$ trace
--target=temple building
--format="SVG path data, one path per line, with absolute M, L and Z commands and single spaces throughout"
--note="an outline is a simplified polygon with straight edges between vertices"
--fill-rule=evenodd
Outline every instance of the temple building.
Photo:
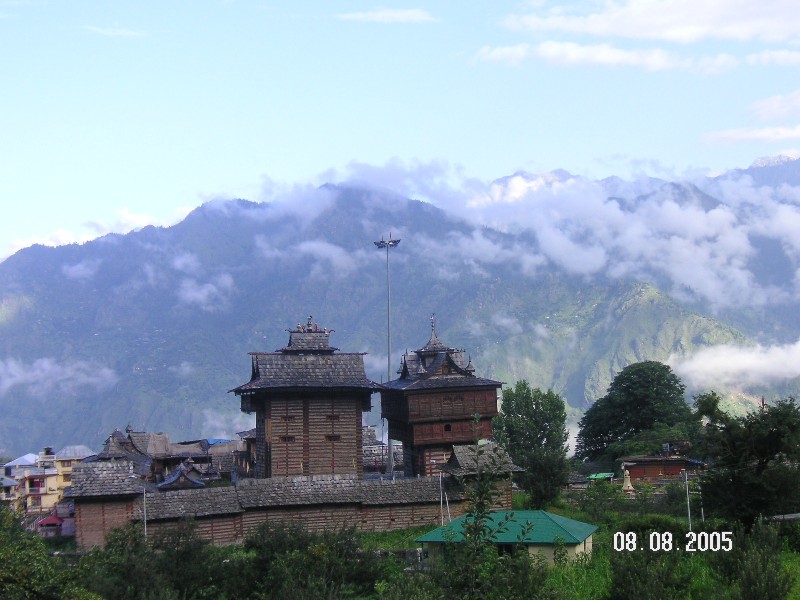
M 363 474 L 362 439 L 362 413 L 371 409 L 371 395 L 382 387 L 366 377 L 362 353 L 340 353 L 328 343 L 332 330 L 322 329 L 309 318 L 306 324 L 298 323 L 295 329 L 289 331 L 289 341 L 286 347 L 274 352 L 252 352 L 251 381 L 232 390 L 241 400 L 241 411 L 256 414 L 254 477 L 261 478 L 282 476 Z
M 404 471 L 406 476 L 429 475 L 437 473 L 440 467 L 451 458 L 454 444 L 470 443 L 477 439 L 486 439 L 492 437 L 492 418 L 498 414 L 497 395 L 502 382 L 476 377 L 474 367 L 464 351 L 448 347 L 437 338 L 434 319 L 431 323 L 431 337 L 425 346 L 403 356 L 398 378 L 385 384 L 381 394 L 382 417 L 387 419 L 390 439 L 402 442 L 404 451 Z

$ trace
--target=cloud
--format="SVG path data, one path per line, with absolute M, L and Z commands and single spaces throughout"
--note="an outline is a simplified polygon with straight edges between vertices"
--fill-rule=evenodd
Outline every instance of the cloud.
M 738 63 L 736 58 L 728 54 L 720 54 L 714 57 L 686 59 L 661 49 L 623 49 L 607 44 L 582 45 L 574 42 L 547 41 L 539 45 L 530 53 L 548 62 L 566 65 L 599 65 L 613 67 L 621 66 L 642 68 L 648 71 L 685 70 L 709 74 L 722 72 L 736 67 Z
M 62 265 L 61 270 L 63 275 L 70 279 L 79 280 L 83 280 L 92 278 L 98 270 L 102 262 L 99 260 L 84 260 L 72 265 Z
M 179 365 L 169 367 L 168 370 L 174 373 L 181 378 L 188 378 L 196 372 L 196 368 L 190 363 L 186 361 L 182 361 Z
M 298 218 L 301 226 L 308 221 L 307 216 L 319 214 L 331 206 L 335 197 L 335 192 L 330 189 L 309 183 L 301 184 L 286 184 L 264 177 L 258 199 L 263 205 L 262 210 L 249 210 L 242 213 L 246 216 L 259 220 L 266 220 L 277 221 Z M 327 183 L 329 173 L 319 175 L 320 183 Z M 221 203 L 222 206 L 229 206 L 231 203 Z
M 178 207 L 167 218 L 159 219 L 148 215 L 136 214 L 124 208 L 117 211 L 116 218 L 110 221 L 85 221 L 80 228 L 76 230 L 58 229 L 46 236 L 35 236 L 25 239 L 15 239 L 9 244 L 5 256 L 0 249 L 0 260 L 24 248 L 37 244 L 54 247 L 91 241 L 101 236 L 114 233 L 125 234 L 149 225 L 160 226 L 170 226 L 182 221 L 192 209 L 188 207 Z
M 772 65 L 781 66 L 796 66 L 800 65 L 800 52 L 787 50 L 768 50 L 747 55 L 746 60 L 747 64 L 751 65 L 762 66 Z
M 435 255 L 441 278 L 456 278 L 466 273 L 485 278 L 497 264 L 518 269 L 521 274 L 535 279 L 548 264 L 566 273 L 586 277 L 634 278 L 651 282 L 682 300 L 706 302 L 713 309 L 736 306 L 762 306 L 800 299 L 800 279 L 763 282 L 752 262 L 760 255 L 751 238 L 761 236 L 779 242 L 776 251 L 783 252 L 794 273 L 800 268 L 800 240 L 794 232 L 800 230 L 800 189 L 784 186 L 778 189 L 753 185 L 751 178 L 701 179 L 675 184 L 649 178 L 631 182 L 596 182 L 562 172 L 532 174 L 521 172 L 489 183 L 465 178 L 459 170 L 440 163 L 435 165 L 399 164 L 393 160 L 382 178 L 379 167 L 372 167 L 371 181 L 390 181 L 403 190 L 435 190 L 434 203 L 470 226 L 469 230 L 458 228 L 436 237 L 416 233 L 414 245 L 408 251 L 422 257 Z
M 437 21 L 437 20 L 424 9 L 396 9 L 380 8 L 371 11 L 344 13 L 336 16 L 341 20 L 350 21 L 382 23 L 424 23 Z
M 202 428 L 203 435 L 210 439 L 223 439 L 238 440 L 240 439 L 236 434 L 242 431 L 246 431 L 255 427 L 255 423 L 253 415 L 249 415 L 233 409 L 230 412 L 211 409 L 204 409 L 202 412 L 203 419 Z
M 751 110 L 759 120 L 766 120 L 783 119 L 800 113 L 800 90 L 796 90 L 787 94 L 773 96 L 757 101 L 751 105 Z
M 209 282 L 201 283 L 192 278 L 186 278 L 181 281 L 177 292 L 179 300 L 184 304 L 195 305 L 207 312 L 214 312 L 227 309 L 229 298 L 235 290 L 233 277 L 227 273 L 222 273 Z
M 510 335 L 519 334 L 523 332 L 523 328 L 518 319 L 503 312 L 493 313 L 491 317 L 491 323 L 505 334 Z
M 586 4 L 593 8 L 583 14 L 571 5 L 564 4 L 526 14 L 508 16 L 504 22 L 509 28 L 533 33 L 556 32 L 604 37 L 665 41 L 685 44 L 707 40 L 790 42 L 800 39 L 800 22 L 797 4 L 792 0 L 772 0 L 756 4 L 748 0 L 731 0 L 723 2 L 716 0 L 619 0 Z
M 23 393 L 38 398 L 76 395 L 83 390 L 104 391 L 113 387 L 118 382 L 118 377 L 114 370 L 99 364 L 82 361 L 70 361 L 60 362 L 55 359 L 47 357 L 37 359 L 29 364 L 11 357 L 0 361 L 0 397 L 12 391 L 16 394 Z
M 183 252 L 173 257 L 171 261 L 172 267 L 176 270 L 188 273 L 193 273 L 198 271 L 200 267 L 200 262 L 196 255 L 190 252 Z
M 137 38 L 146 36 L 146 33 L 130 29 L 116 25 L 107 27 L 90 26 L 86 25 L 84 29 L 104 37 L 123 38 Z
M 607 44 L 579 44 L 574 42 L 546 41 L 534 46 L 524 43 L 511 46 L 490 47 L 485 45 L 476 54 L 475 59 L 486 62 L 499 62 L 516 65 L 526 59 L 535 57 L 553 64 L 573 66 L 588 65 L 597 65 L 609 67 L 631 67 L 640 68 L 649 71 L 682 70 L 706 74 L 714 74 L 733 69 L 738 65 L 738 60 L 730 54 L 719 54 L 713 57 L 695 58 L 684 58 L 661 49 L 624 49 Z
M 668 362 L 690 389 L 710 389 L 718 386 L 737 389 L 782 383 L 800 377 L 800 340 L 792 344 L 773 346 L 758 346 L 747 347 L 728 345 L 720 345 L 702 349 L 688 357 L 671 356 Z
M 527 58 L 531 55 L 531 46 L 526 43 L 523 43 L 512 46 L 507 46 L 495 47 L 485 46 L 478 50 L 475 59 L 486 62 L 500 62 L 515 65 Z
M 192 209 L 188 207 L 179 207 L 172 211 L 171 215 L 163 219 L 161 219 L 144 214 L 138 214 L 131 212 L 128 208 L 123 208 L 117 211 L 117 218 L 112 221 L 88 221 L 83 225 L 93 231 L 95 237 L 111 233 L 127 233 L 134 230 L 137 230 L 149 225 L 160 226 L 169 226 L 181 221 L 187 216 Z
M 328 273 L 336 275 L 346 275 L 357 269 L 360 263 L 366 256 L 366 252 L 360 251 L 353 253 L 337 245 L 321 240 L 308 240 L 291 247 L 293 251 L 300 255 L 309 256 L 316 260 L 317 264 L 310 274 L 316 276 Z
M 716 131 L 707 134 L 702 138 L 707 142 L 734 142 L 751 141 L 774 142 L 782 142 L 800 139 L 800 125 L 794 126 L 781 126 L 758 128 L 740 128 Z

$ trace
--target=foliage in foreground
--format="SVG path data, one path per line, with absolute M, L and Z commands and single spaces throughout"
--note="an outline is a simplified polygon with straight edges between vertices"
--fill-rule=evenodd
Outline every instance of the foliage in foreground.
M 790 549 L 800 545 L 797 526 L 756 521 L 751 528 L 728 526 L 720 522 L 706 523 L 706 531 L 734 531 L 732 552 L 614 551 L 613 532 L 635 532 L 642 541 L 652 532 L 671 532 L 677 546 L 685 539 L 686 522 L 671 516 L 633 511 L 621 512 L 613 497 L 605 505 L 608 511 L 595 537 L 594 555 L 571 561 L 562 557 L 555 566 L 547 566 L 543 559 L 520 548 L 513 554 L 498 554 L 485 521 L 491 486 L 476 486 L 469 543 L 449 543 L 447 552 L 427 570 L 405 573 L 406 564 L 388 554 L 364 549 L 363 536 L 350 530 L 312 534 L 298 526 L 265 524 L 242 545 L 218 548 L 199 540 L 191 520 L 146 539 L 138 526 L 125 527 L 110 534 L 106 548 L 93 550 L 68 569 L 59 559 L 48 555 L 43 541 L 22 529 L 12 513 L 0 510 L 0 597 L 14 600 L 23 598 L 128 599 L 157 599 L 382 598 L 408 600 L 480 598 L 485 599 L 612 600 L 618 598 L 786 599 L 797 575 L 800 555 Z M 587 520 L 579 506 L 563 502 L 557 509 L 568 516 Z M 592 502 L 599 502 L 603 491 L 614 493 L 614 489 L 599 484 L 589 496 Z M 419 532 L 400 532 L 402 538 L 413 539 Z
M 530 508 L 541 509 L 557 498 L 561 490 L 566 484 L 568 475 L 566 413 L 565 402 L 560 396 L 551 390 L 532 389 L 526 380 L 516 382 L 515 387 L 503 390 L 500 414 L 493 420 L 493 430 L 499 442 L 505 447 L 515 464 L 523 468 L 524 472 L 517 474 L 517 480 L 521 487 L 529 496 Z

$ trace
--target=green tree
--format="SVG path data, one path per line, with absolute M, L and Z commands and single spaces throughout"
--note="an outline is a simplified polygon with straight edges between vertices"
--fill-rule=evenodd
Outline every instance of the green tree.
M 0 598 L 11 600 L 34 598 L 58 600 L 65 597 L 86 599 L 97 598 L 71 582 L 63 569 L 53 558 L 49 557 L 45 545 L 40 537 L 24 529 L 20 524 L 20 517 L 7 508 L 0 506 Z
M 668 366 L 656 361 L 646 361 L 626 366 L 612 381 L 605 396 L 594 403 L 586 412 L 579 423 L 580 429 L 576 442 L 576 455 L 582 458 L 597 459 L 603 457 L 607 458 L 606 453 L 611 444 L 622 442 L 653 428 L 658 424 L 672 426 L 678 423 L 687 423 L 693 420 L 692 413 L 684 398 L 685 387 Z
M 568 476 L 566 413 L 565 404 L 562 398 L 551 390 L 531 389 L 527 381 L 521 380 L 516 383 L 513 389 L 503 389 L 501 412 L 494 420 L 493 431 L 500 443 L 505 447 L 515 464 L 526 470 L 518 476 L 518 483 L 529 496 L 531 508 L 542 508 L 557 498 L 567 481 Z
M 153 600 L 169 598 L 170 591 L 159 570 L 159 562 L 144 537 L 142 528 L 138 525 L 129 524 L 109 532 L 105 547 L 101 548 L 97 547 L 81 558 L 78 571 L 80 579 L 88 589 L 104 598 L 117 598 L 121 600 Z
M 786 598 L 792 588 L 795 577 L 784 566 L 781 559 L 783 540 L 779 534 L 778 525 L 757 519 L 748 532 L 740 523 L 735 528 L 732 545 L 733 549 L 729 552 L 711 553 L 707 557 L 720 580 L 720 587 L 726 590 L 726 598 L 746 600 L 754 598 L 769 600 L 779 600 Z
M 741 417 L 732 417 L 719 408 L 720 397 L 712 392 L 698 397 L 696 401 L 698 412 L 707 419 L 704 444 L 710 467 L 701 480 L 704 505 L 707 511 L 714 516 L 751 525 L 760 514 L 765 516 L 800 512 L 800 420 L 800 410 L 792 397 Z

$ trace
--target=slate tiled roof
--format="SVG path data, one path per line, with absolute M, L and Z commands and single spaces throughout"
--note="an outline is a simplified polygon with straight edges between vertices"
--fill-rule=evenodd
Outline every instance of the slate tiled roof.
M 240 480 L 236 486 L 164 491 L 156 491 L 155 487 L 148 483 L 147 502 L 148 519 L 171 519 L 187 516 L 199 517 L 224 514 L 234 514 L 248 510 L 271 507 L 334 504 L 374 505 L 432 503 L 440 503 L 440 481 L 438 477 L 391 480 L 362 480 L 352 476 L 320 475 L 307 477 L 293 477 L 251 480 Z M 110 496 L 131 497 L 142 495 L 142 479 L 130 479 L 128 468 L 122 463 L 101 465 L 86 463 L 73 470 L 73 485 L 65 491 L 65 497 L 90 499 Z M 463 499 L 463 490 L 453 478 L 442 478 L 441 484 L 450 501 L 457 501 Z
M 272 506 L 296 506 L 316 504 L 355 504 L 374 505 L 408 503 L 439 502 L 439 478 L 429 478 L 386 480 L 363 480 L 347 476 L 313 476 L 311 477 L 279 478 L 252 480 L 241 480 L 237 485 L 241 504 L 245 508 L 252 508 Z M 455 481 L 448 478 L 442 481 L 450 499 L 461 499 L 461 489 Z
M 432 322 L 432 330 L 431 337 L 425 346 L 412 352 L 405 352 L 399 373 L 401 377 L 383 384 L 387 388 L 406 391 L 442 388 L 463 388 L 486 387 L 498 388 L 502 386 L 502 382 L 484 378 L 475 377 L 471 359 L 467 359 L 464 350 L 448 347 L 439 340 L 435 331 L 435 323 Z
M 410 391 L 413 390 L 424 390 L 440 388 L 449 388 L 453 389 L 462 387 L 466 388 L 483 387 L 488 387 L 497 388 L 502 386 L 502 382 L 484 378 L 464 376 L 442 376 L 436 378 L 424 377 L 393 380 L 384 384 L 384 387 L 393 389 Z
M 275 352 L 251 352 L 252 360 L 251 381 L 231 390 L 239 395 L 259 390 L 278 389 L 341 388 L 371 390 L 381 389 L 380 385 L 368 379 L 364 369 L 363 353 L 335 353 L 335 348 L 328 346 L 329 331 L 291 331 L 289 344 L 284 348 Z
M 239 432 L 237 434 L 242 440 L 251 439 L 255 439 L 257 430 L 258 429 L 254 428 L 245 431 Z
M 597 526 L 540 510 L 533 511 L 498 511 L 490 513 L 488 525 L 494 533 L 491 541 L 501 544 L 521 543 L 535 545 L 554 545 L 559 538 L 565 545 L 573 545 L 581 543 L 597 530 Z M 463 542 L 466 516 L 461 516 L 450 523 L 416 538 L 416 542 L 425 543 Z
M 507 452 L 500 446 L 493 442 L 483 444 L 477 445 L 473 444 L 453 446 L 453 452 L 447 463 L 441 467 L 442 471 L 458 476 L 476 475 L 480 466 L 483 472 L 502 473 L 520 472 L 525 470 L 514 464 Z
M 73 467 L 71 485 L 64 490 L 64 498 L 92 498 L 116 496 L 121 497 L 134 495 L 143 493 L 143 487 L 155 490 L 154 485 L 146 482 L 135 474 L 133 468 L 133 463 L 127 460 L 106 460 L 108 461 L 85 462 L 79 463 Z
M 238 395 L 252 390 L 298 388 L 357 388 L 367 390 L 377 390 L 382 387 L 366 377 L 362 353 L 325 354 L 287 354 L 279 353 L 250 353 L 253 357 L 253 375 L 251 381 L 232 390 Z
M 130 441 L 128 437 L 117 429 L 106 439 L 103 449 L 96 455 L 88 457 L 82 462 L 87 463 L 91 463 L 113 461 L 125 461 L 132 464 L 134 473 L 141 476 L 148 476 L 151 472 L 152 459 L 138 451 Z
M 214 515 L 235 514 L 244 512 L 237 495 L 237 490 L 234 486 L 222 487 L 178 490 L 156 493 L 147 495 L 147 508 L 148 520 L 171 519 L 186 517 L 201 517 Z
M 129 431 L 128 437 L 137 451 L 148 456 L 155 458 L 160 458 L 170 456 L 172 452 L 172 445 L 167 434 L 160 432 L 141 432 Z
M 303 353 L 307 352 L 324 353 L 331 353 L 339 349 L 329 345 L 329 336 L 331 332 L 325 330 L 309 331 L 295 330 L 290 332 L 290 339 L 288 345 L 279 351 L 285 353 Z

